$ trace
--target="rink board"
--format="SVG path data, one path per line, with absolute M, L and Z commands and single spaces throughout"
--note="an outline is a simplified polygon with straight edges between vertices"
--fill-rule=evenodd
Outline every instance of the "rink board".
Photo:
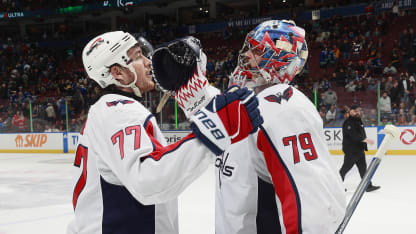
M 37 133 L 4 133 L 0 134 L 0 153 L 64 153 L 63 132 L 55 133 L 48 133 L 41 132 Z
M 74 153 L 76 149 L 79 135 L 78 132 L 63 132 L 58 133 L 6 133 L 0 134 L 0 153 Z M 416 126 L 398 126 L 401 132 L 400 138 L 392 144 L 386 154 L 395 155 L 416 155 Z M 324 128 L 324 138 L 328 145 L 330 153 L 336 155 L 343 155 L 342 148 L 342 128 Z M 368 138 L 372 139 L 377 144 L 368 145 L 369 150 L 365 153 L 373 156 L 376 152 L 377 148 L 381 143 L 384 136 L 383 127 L 366 127 L 365 130 Z M 168 144 L 171 144 L 180 140 L 191 132 L 189 131 L 179 131 L 174 130 L 170 131 L 162 131 Z
M 389 148 L 386 153 L 388 155 L 416 155 L 416 126 L 397 126 L 401 132 L 400 138 L 391 144 Z M 338 127 L 336 128 L 324 128 L 324 137 L 328 145 L 331 154 L 338 155 L 344 155 L 342 148 L 342 128 Z M 383 129 L 385 127 L 382 126 L 378 127 L 365 127 L 367 138 L 374 140 L 377 144 L 368 145 L 368 151 L 365 153 L 368 155 L 373 155 L 377 152 L 377 148 L 381 143 L 384 136 Z

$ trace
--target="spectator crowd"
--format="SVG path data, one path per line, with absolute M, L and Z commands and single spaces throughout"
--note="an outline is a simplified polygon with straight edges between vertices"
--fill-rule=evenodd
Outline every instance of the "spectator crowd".
M 298 76 L 294 84 L 314 102 L 326 126 L 341 126 L 351 105 L 361 105 L 364 125 L 375 126 L 390 123 L 398 125 L 416 125 L 416 89 L 415 85 L 416 69 L 416 40 L 414 24 L 407 24 L 416 20 L 415 10 L 408 10 L 399 15 L 389 12 L 348 17 L 340 17 L 297 23 L 306 29 L 310 56 L 304 73 Z M 39 38 L 22 38 L 4 33 L 0 37 L 0 132 L 78 131 L 82 125 L 89 107 L 99 95 L 99 91 L 94 82 L 87 79 L 80 60 L 81 45 L 70 48 L 70 52 L 65 48 L 52 49 L 39 43 Z M 251 27 L 238 28 L 234 27 L 221 32 L 202 33 L 195 36 L 201 39 L 205 52 L 208 56 L 207 77 L 211 85 L 224 89 L 228 84 L 228 77 L 236 65 L 238 54 L 244 40 L 244 36 Z M 146 28 L 120 23 L 120 28 L 146 37 L 155 45 L 182 35 L 180 31 L 166 26 L 155 26 Z M 161 115 L 156 116 L 165 128 L 172 128 L 176 122 L 172 101 L 163 112 L 163 120 Z M 160 95 L 157 90 L 146 99 L 148 108 L 155 110 Z M 29 7 L 27 6 L 12 6 L 14 1 L 3 1 L 2 7 Z M 179 113 L 179 122 L 185 122 L 185 117 Z M 97 34 L 102 32 L 88 32 Z M 184 123 L 183 128 L 189 126 Z M 379 91 L 380 98 L 376 97 Z

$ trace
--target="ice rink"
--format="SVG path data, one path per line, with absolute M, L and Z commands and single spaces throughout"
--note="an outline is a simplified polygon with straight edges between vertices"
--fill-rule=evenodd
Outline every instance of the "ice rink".
M 0 234 L 56 234 L 65 233 L 67 223 L 72 219 L 72 205 L 71 170 L 73 166 L 73 154 L 0 154 Z M 415 234 L 416 230 L 413 223 L 416 219 L 416 168 L 416 156 L 386 156 L 383 160 L 373 179 L 373 184 L 382 186 L 380 190 L 370 193 L 365 193 L 344 234 L 390 234 L 394 233 L 407 234 Z M 180 196 L 180 234 L 214 234 L 214 167 L 211 167 Z M 348 190 L 348 199 L 352 196 L 354 188 L 359 182 L 358 172 L 355 167 L 347 174 L 345 185 Z M 344 156 L 332 156 L 339 169 Z M 368 162 L 372 156 L 368 156 Z

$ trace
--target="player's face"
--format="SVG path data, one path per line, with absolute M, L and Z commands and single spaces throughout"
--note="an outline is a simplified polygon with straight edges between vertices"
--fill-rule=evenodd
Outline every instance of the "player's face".
M 152 78 L 151 69 L 151 61 L 146 57 L 142 54 L 142 49 L 138 46 L 134 46 L 127 51 L 127 54 L 132 61 L 132 63 L 138 77 L 137 76 L 136 86 L 142 91 L 140 92 L 145 92 L 153 90 L 155 86 L 155 84 Z M 134 76 L 135 75 L 130 72 L 129 77 L 131 83 L 134 79 Z
M 262 51 L 259 49 L 255 47 L 246 51 L 244 55 L 247 62 L 248 62 L 248 66 L 250 66 L 250 68 L 256 68 L 258 63 L 260 63 L 262 59 Z

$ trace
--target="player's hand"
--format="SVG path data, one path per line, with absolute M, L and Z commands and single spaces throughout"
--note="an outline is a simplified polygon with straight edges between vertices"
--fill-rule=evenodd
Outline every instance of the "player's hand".
M 201 108 L 208 104 L 211 99 L 216 95 L 220 93 L 219 90 L 209 85 L 207 78 L 205 77 L 206 71 L 207 57 L 203 51 L 199 39 L 189 36 L 166 43 L 155 50 L 152 56 L 152 65 L 155 79 L 159 86 L 165 91 L 169 92 L 177 101 L 182 110 L 188 118 Z
M 253 91 L 251 91 L 246 88 L 241 89 L 236 86 L 233 86 L 227 90 L 221 95 L 216 96 L 206 107 L 201 109 L 192 116 L 191 117 L 191 125 L 193 132 L 197 138 L 213 152 L 217 155 L 223 153 L 228 146 L 245 138 L 251 133 L 257 131 L 258 127 L 264 122 L 258 108 L 258 101 Z

